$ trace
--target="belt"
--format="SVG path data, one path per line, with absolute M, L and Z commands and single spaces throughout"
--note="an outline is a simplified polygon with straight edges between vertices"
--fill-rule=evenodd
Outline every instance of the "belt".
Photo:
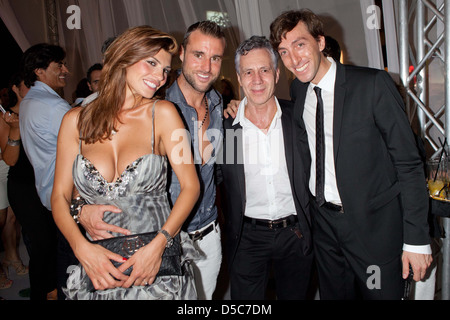
M 341 213 L 345 212 L 343 210 L 343 206 L 337 205 L 329 202 L 325 202 L 323 205 L 323 207 L 333 211 L 336 211 Z
M 276 220 L 271 220 L 257 219 L 244 216 L 244 222 L 258 225 L 267 227 L 270 229 L 278 229 L 287 227 L 295 224 L 298 220 L 297 216 L 293 215 L 284 218 Z
M 190 238 L 194 241 L 198 240 L 202 240 L 203 238 L 204 237 L 214 230 L 217 224 L 217 221 L 215 221 L 208 226 L 208 227 L 201 231 L 197 231 L 193 233 L 189 233 Z

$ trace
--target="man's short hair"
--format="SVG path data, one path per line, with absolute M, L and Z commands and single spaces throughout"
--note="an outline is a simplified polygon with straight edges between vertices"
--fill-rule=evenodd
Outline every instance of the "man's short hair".
M 241 56 L 245 55 L 252 50 L 257 49 L 266 49 L 269 53 L 271 57 L 274 69 L 276 70 L 278 67 L 278 53 L 272 48 L 270 41 L 266 37 L 262 36 L 253 36 L 248 39 L 242 42 L 237 49 L 235 55 L 235 64 L 236 72 L 240 75 L 240 62 Z
M 332 57 L 334 60 L 339 62 L 341 57 L 341 49 L 339 44 L 338 41 L 330 36 L 325 36 L 325 47 L 323 51 L 324 55 L 328 57 Z
M 270 26 L 270 41 L 274 49 L 277 50 L 283 38 L 285 38 L 286 34 L 291 31 L 297 26 L 299 22 L 303 22 L 306 26 L 310 34 L 317 40 L 319 40 L 319 37 L 325 35 L 324 33 L 323 24 L 320 18 L 309 9 L 302 9 L 300 10 L 292 10 L 284 12 L 273 21 Z
M 103 65 L 99 63 L 96 63 L 89 68 L 87 72 L 87 80 L 90 84 L 92 79 L 91 76 L 92 72 L 95 71 L 101 71 L 103 69 Z
M 63 48 L 59 46 L 46 43 L 41 43 L 33 46 L 26 50 L 22 58 L 21 65 L 24 78 L 24 82 L 27 87 L 30 87 L 34 85 L 35 81 L 37 81 L 37 75 L 35 74 L 35 70 L 40 68 L 46 70 L 51 62 L 61 62 L 66 58 L 66 54 Z
M 205 34 L 213 37 L 219 39 L 225 39 L 225 35 L 221 27 L 216 23 L 212 21 L 207 20 L 203 21 L 200 21 L 195 23 L 190 26 L 184 36 L 184 38 L 182 42 L 182 47 L 186 49 L 191 33 L 197 30 L 198 30 Z
M 102 55 L 104 55 L 107 50 L 112 43 L 117 37 L 118 36 L 113 36 L 111 37 L 110 37 L 104 41 L 102 45 L 101 50 Z

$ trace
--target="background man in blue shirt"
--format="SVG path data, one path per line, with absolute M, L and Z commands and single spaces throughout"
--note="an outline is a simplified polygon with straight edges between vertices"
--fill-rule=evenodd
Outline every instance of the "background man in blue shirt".
M 60 97 L 56 91 L 66 86 L 66 77 L 69 72 L 63 61 L 65 54 L 62 48 L 45 44 L 41 44 L 30 48 L 25 56 L 25 84 L 31 88 L 21 104 L 20 125 L 22 139 L 25 150 L 34 168 L 36 179 L 36 187 L 41 200 L 48 210 L 51 210 L 50 199 L 52 191 L 57 138 L 60 125 L 63 116 L 70 108 L 69 103 Z M 56 56 L 45 58 L 57 60 L 39 63 L 39 55 L 49 55 L 53 54 Z
M 32 246 L 30 254 L 30 274 L 31 298 L 46 300 L 48 292 L 53 291 L 56 287 L 56 280 L 57 230 L 52 217 L 50 200 L 53 186 L 56 152 L 57 138 L 61 121 L 64 115 L 70 108 L 69 103 L 60 97 L 56 91 L 66 86 L 66 77 L 69 72 L 64 63 L 65 53 L 61 47 L 48 44 L 38 44 L 28 49 L 24 54 L 22 62 L 25 85 L 31 88 L 23 100 L 20 107 L 20 129 L 23 146 L 34 170 L 37 192 L 43 205 L 49 210 L 48 214 L 38 219 L 31 216 L 36 212 L 30 212 L 30 216 L 21 224 L 29 225 L 27 235 Z M 61 270 L 63 277 L 66 270 Z

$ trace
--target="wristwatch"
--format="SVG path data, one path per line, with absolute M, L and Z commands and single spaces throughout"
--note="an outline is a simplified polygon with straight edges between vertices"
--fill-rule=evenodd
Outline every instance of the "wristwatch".
M 173 240 L 174 242 L 173 238 L 166 230 L 162 229 L 158 231 L 158 235 L 160 233 L 164 235 L 167 241 L 166 246 L 164 247 L 168 248 L 172 246 L 173 244 Z

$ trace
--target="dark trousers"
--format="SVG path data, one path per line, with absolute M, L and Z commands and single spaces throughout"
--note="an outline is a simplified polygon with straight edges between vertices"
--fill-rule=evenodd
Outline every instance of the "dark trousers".
M 303 253 L 303 239 L 299 238 L 295 230 L 298 224 L 279 229 L 274 229 L 249 223 L 244 223 L 240 242 L 230 270 L 231 300 L 264 300 L 270 273 L 272 266 L 275 281 L 277 300 L 305 300 L 310 281 L 313 257 L 312 253 L 306 256 Z
M 17 183 L 8 179 L 8 199 L 17 219 L 21 225 L 23 234 L 27 241 L 24 241 L 29 255 L 29 260 L 30 300 L 46 300 L 48 293 L 56 289 L 56 254 L 57 250 L 56 227 L 51 212 L 46 209 L 41 203 L 34 186 L 29 184 Z
M 62 289 L 66 287 L 67 280 L 69 275 L 68 268 L 72 265 L 78 265 L 79 261 L 74 254 L 73 251 L 68 242 L 58 228 L 57 233 L 57 239 L 58 243 L 57 250 L 57 286 L 58 300 L 65 300 L 66 297 Z
M 353 300 L 357 299 L 378 300 L 401 300 L 403 291 L 401 255 L 390 261 L 381 263 L 372 258 L 370 254 L 363 246 L 355 231 L 355 225 L 351 223 L 350 218 L 345 212 L 341 213 L 324 207 L 319 207 L 313 199 L 310 203 L 312 208 L 312 218 L 314 251 L 318 270 L 320 300 Z

